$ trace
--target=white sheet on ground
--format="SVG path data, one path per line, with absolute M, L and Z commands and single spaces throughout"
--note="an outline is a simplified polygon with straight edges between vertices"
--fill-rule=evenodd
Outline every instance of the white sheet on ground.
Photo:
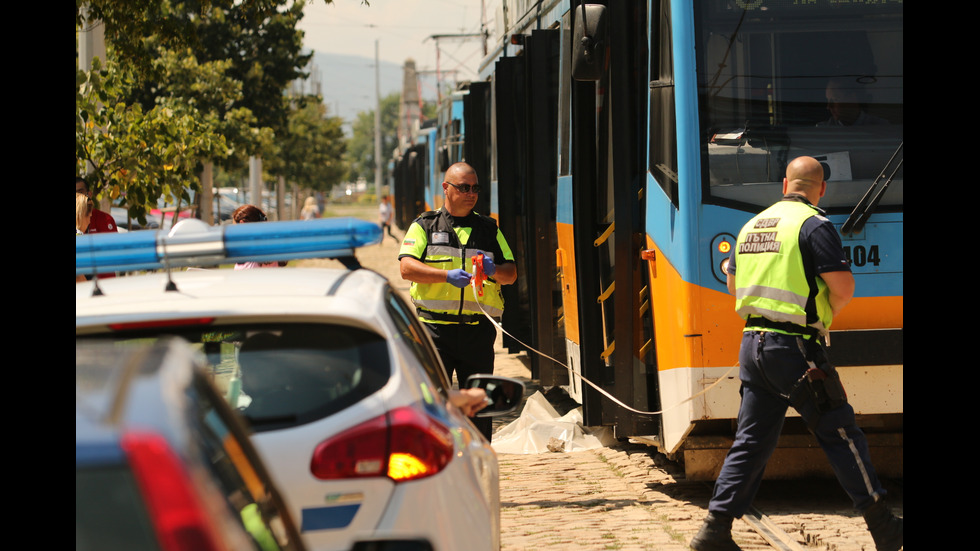
M 611 444 L 615 440 L 610 430 L 606 427 L 589 428 L 582 425 L 581 406 L 561 417 L 539 390 L 526 399 L 521 415 L 514 421 L 498 430 L 493 436 L 492 446 L 497 453 L 528 454 L 555 452 L 571 452 L 603 447 Z

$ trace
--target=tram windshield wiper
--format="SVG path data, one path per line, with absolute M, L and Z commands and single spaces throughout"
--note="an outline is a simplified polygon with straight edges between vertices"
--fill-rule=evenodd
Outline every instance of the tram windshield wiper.
M 901 167 L 903 162 L 902 152 L 904 141 L 902 141 L 882 170 L 852 212 L 841 228 L 841 234 L 846 235 L 860 232 L 882 197 L 895 175 Z M 895 161 L 898 157 L 898 162 L 891 171 L 881 188 L 871 200 L 872 195 L 879 183 L 885 176 L 891 166 Z

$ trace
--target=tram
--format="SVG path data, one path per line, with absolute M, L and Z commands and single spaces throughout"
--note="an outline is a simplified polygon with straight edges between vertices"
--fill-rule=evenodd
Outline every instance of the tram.
M 413 142 L 405 146 L 392 161 L 392 172 L 391 193 L 393 197 L 393 219 L 396 227 L 407 228 L 419 214 L 433 208 L 432 182 L 442 176 L 437 173 L 435 141 L 436 129 L 432 122 L 421 126 L 415 134 Z
M 487 2 L 497 24 L 477 82 L 470 83 L 460 113 L 446 109 L 442 127 L 465 119 L 462 147 L 446 148 L 442 165 L 463 159 L 477 167 L 480 182 L 489 188 L 477 210 L 495 216 L 518 257 L 519 284 L 510 287 L 503 325 L 513 349 L 529 348 L 533 375 L 545 386 L 563 386 L 582 407 L 586 426 L 611 426 L 617 437 L 648 443 L 684 465 L 689 479 L 714 479 L 732 440 L 739 403 L 737 361 L 742 325 L 725 284 L 724 262 L 743 223 L 780 198 L 785 165 L 798 155 L 814 156 L 824 165 L 828 189 L 820 205 L 839 229 L 855 275 L 856 297 L 833 322 L 828 350 L 869 441 L 876 467 L 885 476 L 903 476 L 903 2 L 896 0 L 652 0 L 588 3 L 565 0 Z M 826 461 L 801 422 L 791 414 L 766 476 L 771 478 L 827 471 Z

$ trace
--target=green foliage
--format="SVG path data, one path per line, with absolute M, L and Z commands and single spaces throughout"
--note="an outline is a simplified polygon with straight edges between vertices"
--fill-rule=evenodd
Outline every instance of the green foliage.
M 352 125 L 352 136 L 349 141 L 347 157 L 350 167 L 350 180 L 355 181 L 361 178 L 373 183 L 375 176 L 375 110 L 361 111 Z M 380 113 L 382 172 L 382 182 L 387 182 L 390 176 L 388 163 L 398 146 L 399 113 L 401 98 L 400 93 L 392 93 L 381 99 Z M 435 103 L 427 102 L 423 107 L 423 117 L 435 118 L 436 108 Z
M 173 203 L 188 203 L 188 190 L 199 187 L 196 174 L 200 160 L 224 157 L 229 153 L 224 136 L 216 132 L 214 121 L 202 116 L 190 101 L 181 97 L 166 98 L 146 112 L 141 105 L 125 102 L 134 81 L 132 73 L 110 62 L 103 68 L 100 60 L 94 60 L 92 72 L 78 71 L 76 77 L 76 174 L 86 174 L 95 198 L 107 197 L 114 201 L 124 196 L 131 216 L 144 224 L 147 210 L 155 206 L 161 196 Z
M 153 63 L 153 72 L 157 78 L 153 84 L 154 92 L 151 105 L 163 102 L 184 100 L 196 107 L 201 114 L 225 139 L 229 146 L 227 154 L 209 160 L 218 161 L 220 165 L 245 165 L 249 156 L 265 156 L 275 153 L 275 135 L 272 128 L 261 126 L 257 118 L 249 108 L 240 106 L 243 84 L 231 76 L 229 70 L 232 64 L 230 60 L 220 60 L 201 63 L 191 49 L 178 52 L 162 49 Z
M 306 96 L 293 99 L 292 109 L 289 114 L 287 131 L 276 139 L 280 146 L 278 153 L 270 158 L 270 162 L 266 165 L 270 173 L 283 176 L 290 182 L 307 189 L 326 191 L 345 179 L 349 170 L 345 159 L 346 143 L 340 118 L 327 116 L 327 110 L 320 96 Z
M 233 105 L 250 109 L 256 118 L 258 126 L 272 128 L 277 134 L 285 130 L 288 123 L 289 100 L 282 93 L 293 80 L 308 76 L 303 70 L 309 63 L 313 53 L 302 54 L 303 33 L 295 27 L 303 15 L 304 0 L 254 0 L 249 2 L 237 2 L 211 10 L 206 18 L 195 20 L 195 32 L 200 42 L 200 47 L 195 48 L 195 54 L 203 61 L 228 61 L 227 75 L 242 84 L 242 95 Z
M 295 26 L 303 15 L 303 0 L 76 0 L 76 31 L 96 22 L 104 25 L 108 58 L 115 63 L 96 65 L 90 73 L 78 73 L 76 88 L 76 171 L 87 175 L 97 196 L 117 200 L 124 195 L 132 216 L 141 220 L 161 196 L 171 203 L 187 203 L 190 191 L 200 186 L 195 175 L 203 162 L 213 162 L 225 170 L 241 170 L 250 156 L 260 156 L 290 179 L 320 189 L 344 178 L 344 139 L 338 122 L 298 106 L 283 94 L 292 80 L 306 76 L 302 71 L 313 54 L 302 54 L 303 34 Z

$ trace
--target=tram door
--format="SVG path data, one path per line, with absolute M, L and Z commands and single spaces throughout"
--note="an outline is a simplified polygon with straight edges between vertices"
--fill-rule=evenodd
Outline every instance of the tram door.
M 563 346 L 557 332 L 560 300 L 556 276 L 555 251 L 557 244 L 553 222 L 555 205 L 556 169 L 552 160 L 556 157 L 557 98 L 559 34 L 557 30 L 534 30 L 525 40 L 523 56 L 500 58 L 495 68 L 493 86 L 495 144 L 493 181 L 498 222 L 514 253 L 519 272 L 517 283 L 503 287 L 506 306 L 502 325 L 514 338 L 504 335 L 504 345 L 513 352 L 524 348 L 517 340 L 562 361 Z M 535 353 L 529 351 L 532 375 L 546 385 L 565 384 L 564 369 Z
M 644 6 L 612 1 L 603 11 L 605 28 L 617 30 L 604 35 L 609 47 L 604 68 L 593 83 L 583 79 L 572 85 L 572 186 L 581 349 L 580 358 L 582 375 L 628 406 L 640 411 L 652 411 L 658 403 L 655 391 L 656 370 L 651 368 L 653 345 L 649 311 L 650 302 L 644 265 L 640 257 L 645 241 L 643 235 L 643 188 L 645 159 L 640 159 L 640 137 L 645 135 L 645 100 L 646 50 Z M 656 420 L 615 405 L 592 388 L 583 391 L 583 412 L 586 424 L 614 425 L 618 437 L 658 433 Z
M 401 228 L 408 228 L 415 218 L 424 211 L 425 193 L 426 147 L 423 143 L 410 147 L 396 164 L 393 195 L 394 199 L 393 211 L 396 225 Z

